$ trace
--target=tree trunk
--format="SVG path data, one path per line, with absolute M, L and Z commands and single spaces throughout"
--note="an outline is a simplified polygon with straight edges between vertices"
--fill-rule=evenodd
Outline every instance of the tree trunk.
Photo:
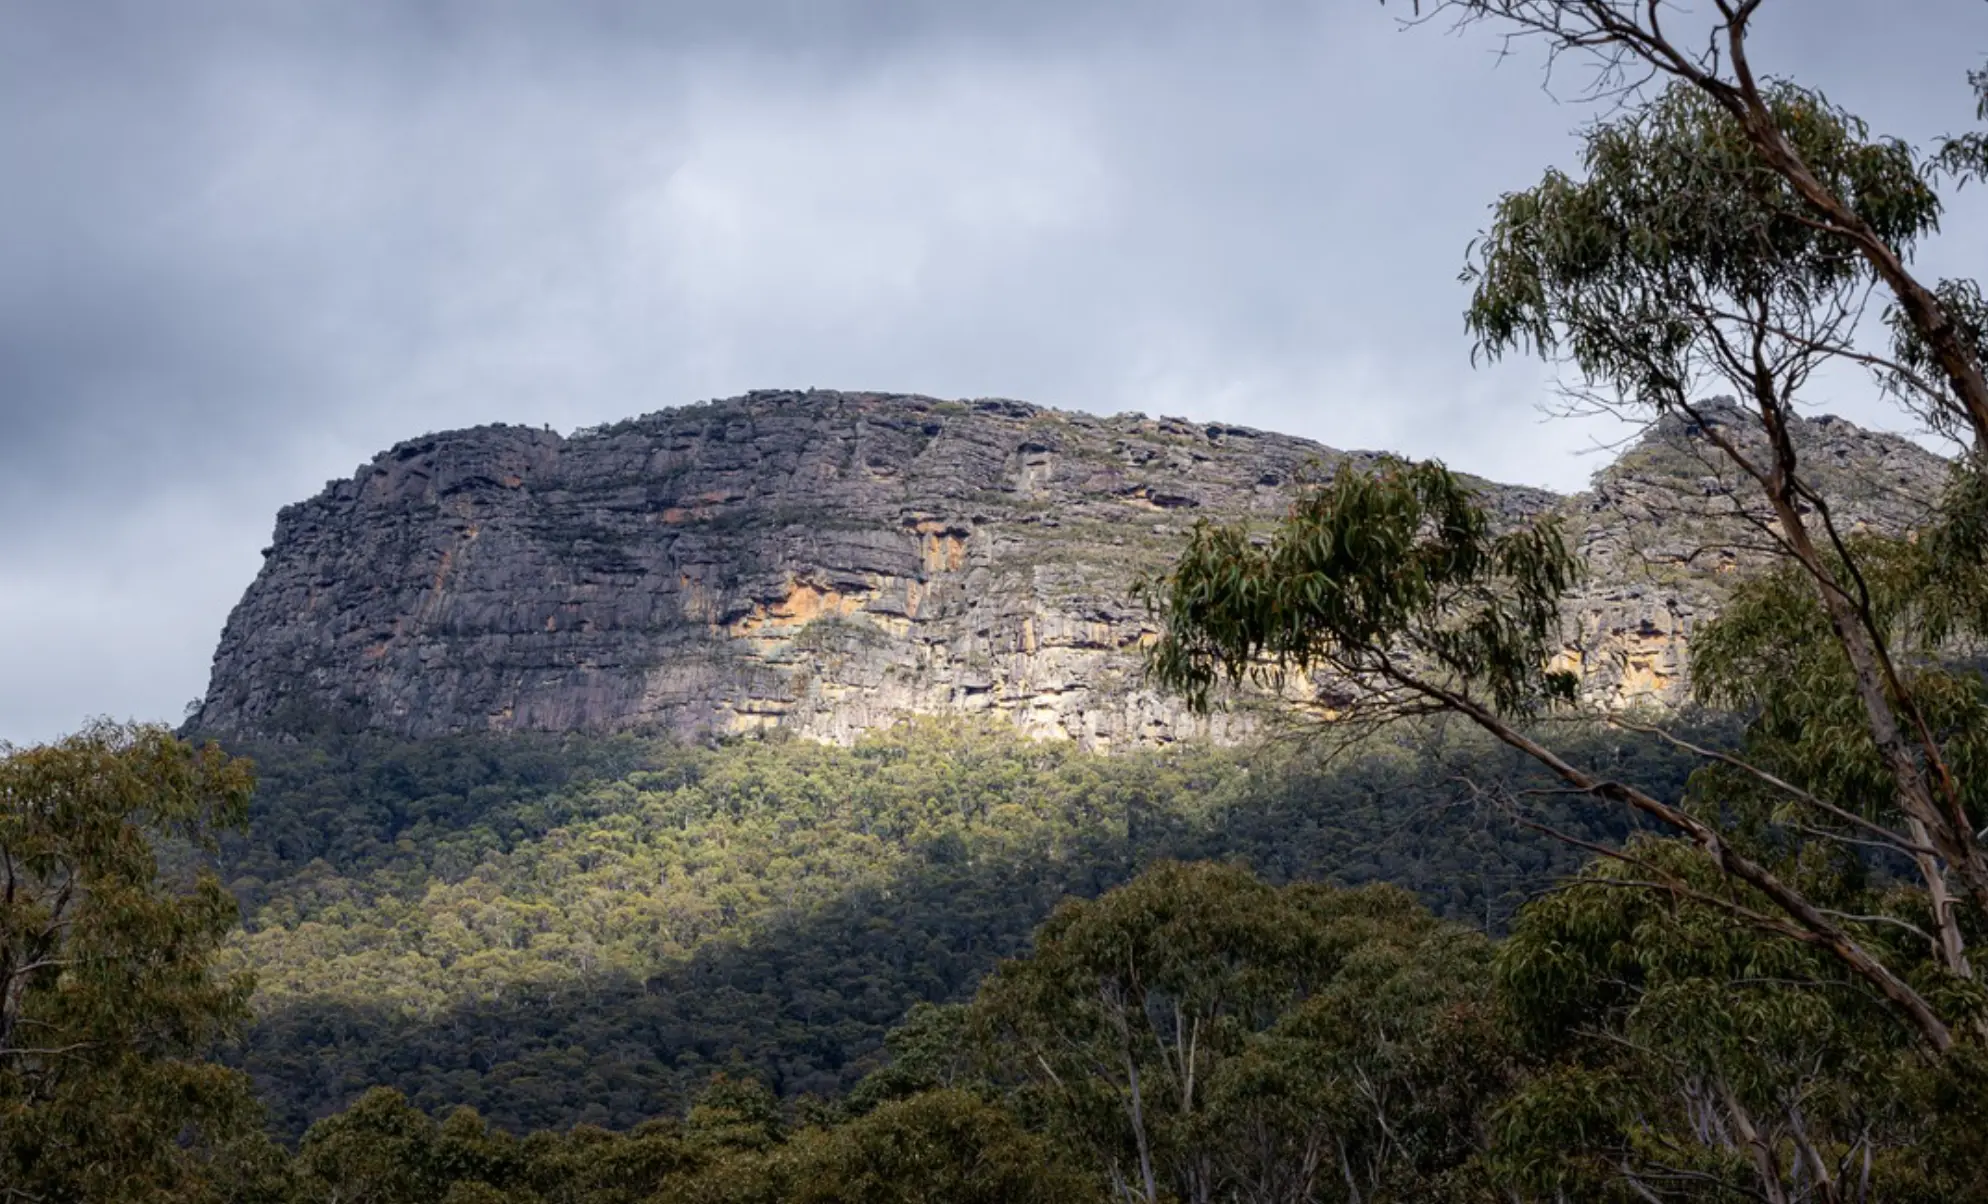
M 1937 1053 L 1946 1054 L 1955 1044 L 1951 1029 L 1924 997 L 1846 933 L 1804 897 L 1781 881 L 1771 871 L 1727 846 L 1720 834 L 1694 817 L 1624 783 L 1600 779 L 1572 765 L 1550 749 L 1529 738 L 1483 706 L 1441 686 L 1392 669 L 1391 675 L 1397 683 L 1468 719 L 1501 742 L 1533 759 L 1570 785 L 1592 796 L 1630 806 L 1691 840 L 1727 875 L 1759 891 L 1791 922 L 1780 934 L 1825 949 L 1851 972 L 1889 1000 Z

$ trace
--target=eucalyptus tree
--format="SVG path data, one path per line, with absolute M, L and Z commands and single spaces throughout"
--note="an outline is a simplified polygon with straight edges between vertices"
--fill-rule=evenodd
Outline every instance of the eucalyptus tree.
M 1894 781 L 1867 732 L 1847 661 L 1808 579 L 1794 568 L 1749 585 L 1699 640 L 1698 683 L 1708 697 L 1745 701 L 1756 713 L 1740 753 L 1702 749 L 1710 761 L 1681 802 L 1585 767 L 1555 749 L 1530 721 L 1572 696 L 1573 676 L 1547 667 L 1560 638 L 1553 603 L 1574 569 L 1549 521 L 1502 531 L 1441 466 L 1381 461 L 1308 493 L 1269 540 L 1214 527 L 1200 529 L 1166 584 L 1166 630 L 1153 667 L 1204 706 L 1227 681 L 1292 688 L 1291 674 L 1316 675 L 1335 715 L 1382 720 L 1439 711 L 1463 716 L 1541 763 L 1590 800 L 1630 809 L 1670 834 L 1592 850 L 1602 863 L 1575 887 L 1527 908 L 1500 958 L 1504 1001 L 1524 1028 L 1557 1036 L 1530 1049 L 1543 1063 L 1514 1102 L 1495 1109 L 1507 1178 L 1546 1199 L 1670 1199 L 1760 1198 L 1789 1201 L 1942 1198 L 1890 1190 L 1918 1174 L 1911 1157 L 1966 1144 L 1984 1099 L 1981 984 L 1946 964 L 1933 892 L 1913 878 L 1916 851 L 1902 835 Z M 1988 756 L 1988 706 L 1978 674 L 1926 655 L 1907 677 L 1972 817 L 1984 811 L 1978 768 Z M 1872 548 L 1862 561 L 1886 625 L 1909 611 L 1920 637 L 1941 648 L 1946 617 L 1985 595 L 1963 589 L 1951 609 L 1927 580 L 1942 533 Z M 1302 1073 L 1307 1059 L 1286 1055 L 1276 1065 L 1285 1077 Z M 1335 1112 L 1319 1096 L 1310 1113 L 1323 1123 Z
M 1005 963 L 984 984 L 969 1013 L 989 1052 L 996 1080 L 1024 1084 L 1013 1104 L 1084 1155 L 1117 1202 L 1251 1201 L 1266 1204 L 1424 1199 L 1432 1182 L 1467 1165 L 1477 1150 L 1471 1121 L 1501 1072 L 1500 1046 L 1485 1022 L 1489 941 L 1438 920 L 1397 888 L 1272 887 L 1231 866 L 1163 864 L 1096 900 L 1068 903 L 1039 929 L 1034 953 Z
M 1924 692 L 1980 692 L 1979 675 L 1941 676 L 1937 666 L 1982 610 L 1964 603 L 1979 582 L 1982 487 L 1977 473 L 1958 472 L 1944 515 L 1926 498 L 1926 536 L 1912 554 L 1890 549 L 1898 580 L 1881 584 L 1872 545 L 1842 528 L 1792 434 L 1799 391 L 1825 362 L 1852 352 L 1870 272 L 1862 253 L 1812 218 L 1807 197 L 1761 161 L 1742 122 L 1695 84 L 1682 83 L 1586 133 L 1585 180 L 1550 171 L 1536 188 L 1503 197 L 1465 272 L 1475 291 L 1466 319 L 1483 355 L 1531 349 L 1573 367 L 1584 395 L 1646 417 L 1681 414 L 1738 472 L 1748 489 L 1733 495 L 1730 519 L 1753 527 L 1809 591 L 1855 723 L 1839 750 L 1881 767 L 1882 792 L 1832 796 L 1830 784 L 1755 768 L 1826 839 L 1875 840 L 1908 858 L 1930 904 L 1929 928 L 1948 979 L 1972 987 L 1971 933 L 1988 925 L 1988 871 L 1965 765 Z M 1326 671 L 1338 715 L 1382 718 L 1428 710 L 1458 712 L 1594 798 L 1627 806 L 1683 838 L 1766 906 L 1728 905 L 1748 922 L 1825 949 L 1887 1000 L 1933 1050 L 1946 1051 L 1969 1010 L 1943 1006 L 1863 936 L 1735 842 L 1719 812 L 1690 813 L 1632 785 L 1584 771 L 1521 728 L 1537 710 L 1573 699 L 1574 679 L 1546 668 L 1560 640 L 1559 601 L 1577 571 L 1550 521 L 1499 530 L 1456 480 L 1436 466 L 1387 465 L 1343 474 L 1302 499 L 1266 545 L 1239 531 L 1202 528 L 1155 593 L 1166 629 L 1151 662 L 1158 675 L 1206 706 L 1213 684 L 1271 670 Z M 1777 83 L 1757 93 L 1781 140 L 1798 149 L 1808 172 L 1848 198 L 1860 226 L 1906 248 L 1935 222 L 1939 204 L 1922 166 L 1904 146 L 1870 139 L 1861 124 L 1812 93 Z M 1743 430 L 1701 404 L 1713 387 L 1738 396 Z M 1952 595 L 1938 613 L 1880 597 L 1886 587 L 1899 599 Z M 1785 639 L 1753 647 L 1767 661 L 1792 651 Z
M 297 1159 L 307 1194 L 340 1204 L 438 1204 L 450 1190 L 452 1178 L 437 1155 L 439 1125 L 395 1090 L 374 1087 L 349 1107 L 316 1123 L 301 1141 Z
M 1750 40 L 1767 0 L 1710 0 L 1700 5 L 1676 5 L 1658 0 L 1404 0 L 1415 21 L 1449 17 L 1461 25 L 1485 25 L 1500 33 L 1507 44 L 1542 45 L 1555 71 L 1570 56 L 1589 72 L 1583 89 L 1589 99 L 1638 103 L 1652 85 L 1671 83 L 1689 90 L 1725 115 L 1744 155 L 1757 170 L 1779 180 L 1804 224 L 1860 261 L 1892 299 L 1888 316 L 1895 335 L 1891 353 L 1858 352 L 1900 398 L 1936 426 L 1972 440 L 1977 452 L 1988 452 L 1988 345 L 1982 340 L 1988 314 L 1970 281 L 1924 282 L 1911 268 L 1910 241 L 1924 226 L 1904 234 L 1873 211 L 1857 180 L 1845 178 L 1787 123 L 1786 82 L 1757 67 Z M 1981 176 L 1988 167 L 1988 142 L 1980 132 L 1943 139 L 1936 159 L 1921 165 L 1962 179 Z M 1968 76 L 1980 102 L 1976 117 L 1988 119 L 1988 68 Z M 1776 12 L 1796 19 L 1801 5 L 1783 0 Z M 1874 2 L 1870 20 L 1884 20 L 1890 5 Z
M 1980 459 L 1958 461 L 1944 494 L 1921 497 L 1911 538 L 1881 537 L 1843 522 L 1795 433 L 1804 387 L 1831 362 L 1865 363 L 1962 430 L 1972 421 L 1964 372 L 1936 388 L 1926 370 L 1951 361 L 1909 304 L 1894 308 L 1895 354 L 1868 352 L 1861 320 L 1874 290 L 1901 287 L 1872 260 L 1871 239 L 1903 258 L 1940 215 L 1932 167 L 1813 93 L 1783 82 L 1748 83 L 1743 114 L 1703 80 L 1675 70 L 1680 80 L 1586 131 L 1582 177 L 1550 171 L 1535 188 L 1504 196 L 1469 256 L 1467 324 L 1482 356 L 1534 351 L 1567 367 L 1574 396 L 1639 418 L 1682 421 L 1738 483 L 1711 508 L 1724 529 L 1769 550 L 1773 570 L 1737 586 L 1725 612 L 1692 639 L 1697 696 L 1750 717 L 1740 749 L 1704 748 L 1617 715 L 1611 721 L 1678 744 L 1708 762 L 1682 802 L 1577 763 L 1534 720 L 1578 705 L 1578 679 L 1553 667 L 1564 637 L 1560 603 L 1580 573 L 1554 521 L 1497 518 L 1442 466 L 1380 460 L 1308 489 L 1269 537 L 1204 525 L 1151 594 L 1165 631 L 1151 653 L 1154 674 L 1204 708 L 1231 685 L 1272 687 L 1342 724 L 1457 714 L 1535 760 L 1589 800 L 1627 809 L 1667 834 L 1619 848 L 1585 845 L 1604 862 L 1574 893 L 1587 910 L 1537 904 L 1520 929 L 1557 929 L 1557 979 L 1517 940 L 1505 954 L 1507 996 L 1520 1015 L 1544 1013 L 1586 978 L 1628 994 L 1577 1016 L 1540 1076 L 1504 1109 L 1511 1179 L 1551 1198 L 1836 1200 L 1941 1196 L 1914 1188 L 1952 1170 L 1906 1165 L 1924 1151 L 1961 1149 L 1982 1099 L 1988 998 L 1975 945 L 1988 930 L 1988 691 L 1977 659 L 1988 628 L 1988 485 Z M 1609 4 L 1458 5 L 1470 13 L 1607 14 Z M 1964 345 L 1979 350 L 1971 287 L 1946 283 Z M 1754 111 L 1801 171 L 1762 152 Z M 1950 1101 L 1951 1123 L 1927 1108 L 1929 1081 Z M 1825 221 L 1809 183 L 1825 188 L 1841 212 Z M 1717 7 L 1736 29 L 1757 5 Z
M 1334 717 L 1383 721 L 1437 711 L 1461 715 L 1544 765 L 1591 801 L 1630 809 L 1670 834 L 1614 848 L 1585 844 L 1601 861 L 1576 884 L 1526 908 L 1499 958 L 1503 1002 L 1543 1064 L 1514 1100 L 1493 1110 L 1505 1175 L 1542 1199 L 1938 1199 L 1981 1154 L 1971 1143 L 1985 1100 L 1982 984 L 1947 963 L 1936 894 L 1922 882 L 1891 772 L 1870 736 L 1849 660 L 1810 577 L 1796 564 L 1746 584 L 1694 641 L 1694 680 L 1702 697 L 1752 715 L 1739 751 L 1686 745 L 1708 760 L 1680 802 L 1577 762 L 1530 722 L 1573 697 L 1574 677 L 1549 667 L 1561 637 L 1554 604 L 1575 570 L 1551 519 L 1504 528 L 1441 466 L 1381 460 L 1307 492 L 1267 540 L 1238 529 L 1200 528 L 1162 591 L 1167 629 L 1152 666 L 1198 705 L 1210 706 L 1226 683 L 1251 682 L 1292 694 L 1295 675 L 1314 679 Z M 1852 539 L 1862 580 L 1969 818 L 1988 814 L 1988 697 L 1978 671 L 1952 656 L 1988 598 L 1979 570 L 1956 572 L 1950 544 L 1979 538 L 1965 523 L 1945 522 L 1910 540 Z M 1980 932 L 1978 917 L 1960 908 L 1963 935 Z
M 1958 1198 L 1969 1177 L 1927 1139 L 1949 1119 L 1934 1120 L 1924 1089 L 1930 1070 L 1912 1054 L 1911 1036 L 1833 957 L 1809 945 L 1765 935 L 1701 899 L 1732 897 L 1714 868 L 1680 842 L 1643 837 L 1631 842 L 1621 858 L 1596 860 L 1580 877 L 1525 909 L 1496 956 L 1499 994 L 1520 1046 L 1539 1069 L 1488 1112 L 1498 1178 L 1531 1198 L 1618 1201 L 1753 1199 L 1779 1204 L 1845 1204 L 1849 1201 Z M 1779 867 L 1826 907 L 1861 907 L 1870 900 L 1853 859 L 1811 857 Z M 1646 889 L 1658 879 L 1691 893 Z M 1897 959 L 1910 938 L 1900 937 L 1887 955 Z
M 0 1201 L 143 1201 L 198 1198 L 224 1175 L 220 1164 L 257 1143 L 260 1113 L 243 1075 L 206 1060 L 213 1041 L 246 1020 L 250 982 L 216 971 L 213 957 L 238 920 L 234 902 L 211 872 L 189 865 L 161 872 L 161 850 L 211 851 L 215 827 L 242 821 L 252 782 L 248 767 L 212 746 L 192 748 L 161 728 L 100 724 L 51 745 L 18 749 L 0 745 Z
M 1804 464 L 1790 429 L 1800 391 L 1822 365 L 1855 352 L 1856 328 L 1869 278 L 1863 257 L 1807 217 L 1804 200 L 1778 173 L 1762 169 L 1740 123 L 1696 88 L 1679 84 L 1655 101 L 1588 133 L 1584 182 L 1550 172 L 1538 187 L 1504 197 L 1466 275 L 1476 286 L 1467 322 L 1487 355 L 1526 347 L 1573 363 L 1587 393 L 1638 413 L 1682 412 L 1755 489 L 1737 502 L 1789 562 L 1810 578 L 1851 671 L 1868 732 L 1892 777 L 1904 834 L 1936 907 L 1944 957 L 1954 974 L 1969 974 L 1962 924 L 1948 897 L 1950 875 L 1988 917 L 1988 866 L 1936 738 L 1918 710 L 1851 543 Z M 1774 85 L 1762 96 L 1782 140 L 1800 149 L 1809 168 L 1850 198 L 1861 226 L 1904 248 L 1936 221 L 1938 200 L 1906 147 L 1867 139 L 1861 123 L 1793 85 Z M 1698 399 L 1713 387 L 1737 394 L 1758 437 L 1751 444 L 1703 413 Z

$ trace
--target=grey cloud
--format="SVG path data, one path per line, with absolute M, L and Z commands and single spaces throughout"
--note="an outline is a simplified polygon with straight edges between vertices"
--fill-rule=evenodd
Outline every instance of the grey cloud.
M 1454 273 L 1492 198 L 1573 155 L 1568 130 L 1593 113 L 1543 96 L 1536 59 L 1495 64 L 1488 37 L 1401 30 L 1376 3 L 1107 1 L 745 0 L 707 4 L 454 2 L 0 0 L 0 533 L 0 738 L 46 737 L 97 711 L 171 718 L 199 690 L 220 620 L 253 571 L 274 511 L 398 438 L 493 419 L 576 426 L 761 386 L 807 385 L 1013 396 L 1074 408 L 1188 413 L 1445 458 L 1488 476 L 1574 488 L 1595 465 L 1573 453 L 1610 430 L 1536 421 L 1547 380 L 1535 363 L 1471 370 Z M 1968 118 L 1964 72 L 1988 50 L 1988 8 L 1805 0 L 1762 39 L 1763 53 L 1895 131 L 1919 140 Z M 1928 265 L 1979 263 L 1984 223 L 1957 209 Z M 1853 380 L 1829 401 L 1867 420 L 1883 414 Z

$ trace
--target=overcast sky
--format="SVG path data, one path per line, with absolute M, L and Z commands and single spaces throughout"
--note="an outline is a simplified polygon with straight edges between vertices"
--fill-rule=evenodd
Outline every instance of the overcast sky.
M 276 512 L 401 438 L 498 419 L 571 428 L 760 387 L 827 387 L 1019 398 L 1070 409 L 1187 415 L 1434 457 L 1493 478 L 1573 490 L 1596 468 L 1595 430 L 1539 418 L 1549 377 L 1532 362 L 1472 370 L 1456 272 L 1494 197 L 1573 160 L 1573 131 L 1594 112 L 1548 93 L 1536 58 L 1497 59 L 1490 34 L 1403 29 L 1374 0 L 233 0 L 0 0 L 0 740 L 45 740 L 95 715 L 173 720 L 203 688 L 221 622 L 256 570 Z M 1971 121 L 1965 71 L 1988 55 L 1988 7 L 1979 0 L 1778 0 L 1755 38 L 1760 65 L 1820 85 L 1883 132 L 1923 141 Z M 1982 189 L 1958 194 L 1925 266 L 1979 264 L 1988 248 Z M 1820 402 L 1871 423 L 1885 415 L 1854 379 Z

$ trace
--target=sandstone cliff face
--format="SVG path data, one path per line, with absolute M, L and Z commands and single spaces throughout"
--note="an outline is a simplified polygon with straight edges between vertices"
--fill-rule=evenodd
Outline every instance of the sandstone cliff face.
M 283 510 L 264 569 L 226 626 L 199 726 L 219 730 L 275 729 L 340 716 L 415 736 L 474 729 L 668 729 L 684 732 L 748 730 L 778 724 L 837 741 L 909 713 L 1004 713 L 1027 731 L 1099 745 L 1221 733 L 1139 683 L 1139 646 L 1153 634 L 1127 593 L 1136 574 L 1163 565 L 1167 547 L 1197 517 L 1276 516 L 1293 475 L 1312 459 L 1339 455 L 1299 440 L 1232 428 L 1055 413 L 1004 400 L 963 403 L 863 394 L 766 393 L 658 414 L 564 439 L 547 432 L 494 426 L 404 442 L 310 501 Z
M 1559 507 L 1589 575 L 1566 605 L 1568 633 L 1559 664 L 1579 670 L 1587 700 L 1609 709 L 1674 705 L 1689 693 L 1687 642 L 1699 623 L 1713 616 L 1733 583 L 1777 561 L 1775 526 L 1756 481 L 1746 476 L 1712 440 L 1719 433 L 1759 464 L 1769 462 L 1757 426 L 1728 402 L 1711 402 L 1699 409 L 1711 432 L 1672 415 L 1597 476 L 1590 491 L 1569 498 Z M 1829 519 L 1840 532 L 1904 533 L 1923 525 L 1944 484 L 1947 462 L 1901 437 L 1869 432 L 1831 416 L 1796 420 L 1791 432 L 1806 475 L 1829 502 Z M 1806 505 L 1802 510 L 1819 543 L 1827 543 L 1821 515 Z
M 1196 718 L 1140 681 L 1141 649 L 1155 634 L 1129 590 L 1136 577 L 1163 568 L 1196 518 L 1273 522 L 1308 465 L 1326 471 L 1350 455 L 1284 435 L 1133 415 L 1102 419 L 1003 401 L 956 402 L 879 394 L 767 392 L 653 415 L 572 436 L 498 425 L 403 442 L 311 500 L 283 509 L 262 571 L 228 621 L 196 728 L 263 733 L 338 721 L 418 736 L 487 729 L 745 731 L 776 725 L 839 742 L 908 714 L 999 714 L 1028 732 L 1098 747 L 1240 733 L 1241 717 Z M 1676 697 L 1683 683 L 1682 637 L 1717 604 L 1721 561 L 1708 570 L 1689 546 L 1726 516 L 1713 484 L 1691 478 L 1691 433 L 1674 428 L 1600 478 L 1595 493 L 1565 500 L 1537 490 L 1486 485 L 1495 506 L 1514 517 L 1562 507 L 1598 570 L 1571 614 L 1568 653 L 1604 705 Z M 1856 447 L 1844 462 L 1864 468 L 1886 457 L 1937 478 L 1939 460 L 1909 445 L 1840 425 L 1821 434 Z M 1897 527 L 1910 519 L 1875 497 L 1857 502 L 1855 520 Z M 1698 491 L 1674 521 L 1680 481 Z

